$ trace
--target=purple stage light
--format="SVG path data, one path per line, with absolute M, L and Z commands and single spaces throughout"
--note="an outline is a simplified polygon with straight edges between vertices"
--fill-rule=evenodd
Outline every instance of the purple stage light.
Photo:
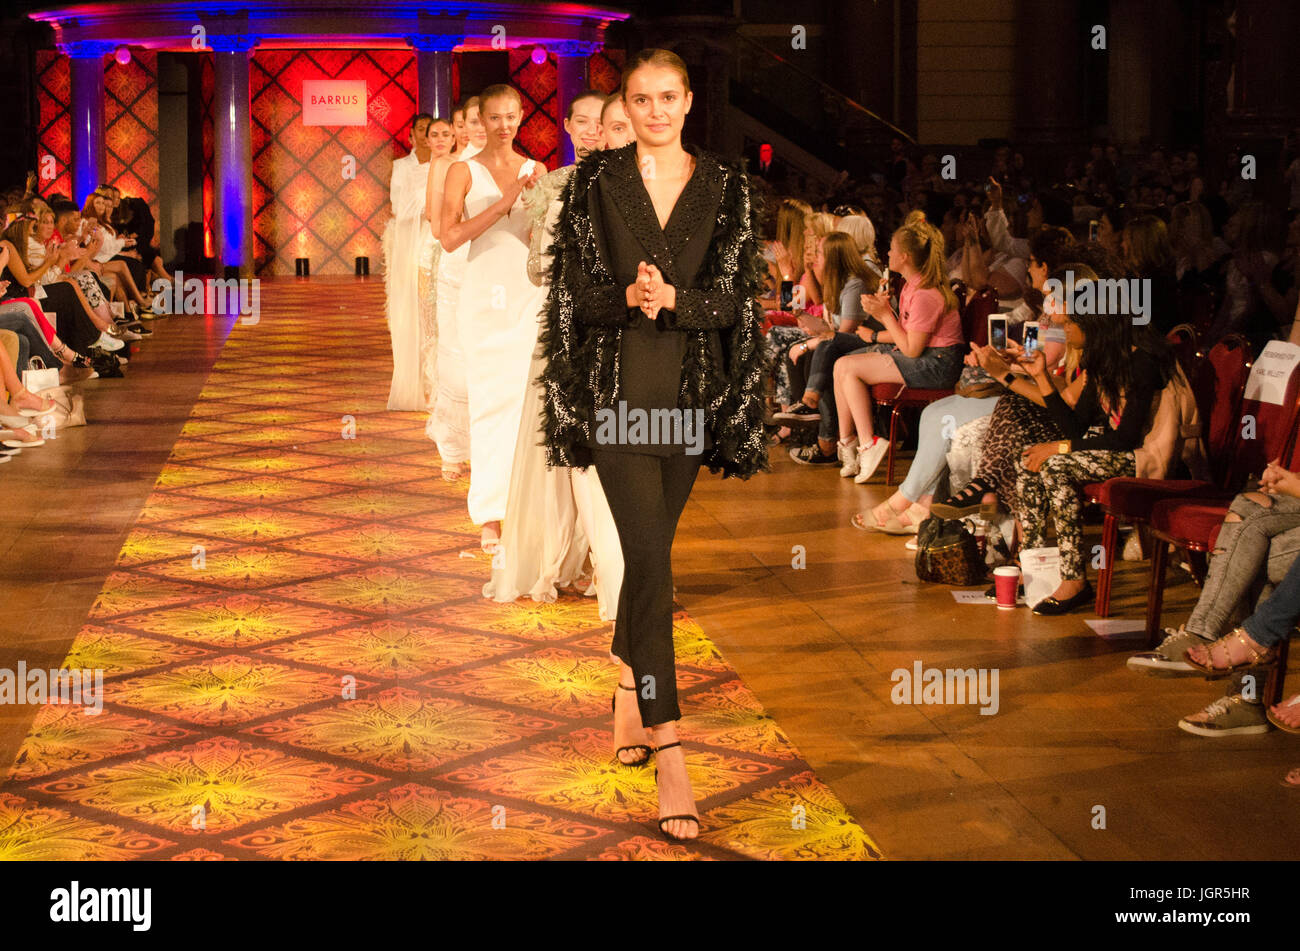
M 543 65 L 547 60 L 548 55 L 545 47 L 541 45 L 533 46 L 531 54 L 531 61 L 536 65 Z

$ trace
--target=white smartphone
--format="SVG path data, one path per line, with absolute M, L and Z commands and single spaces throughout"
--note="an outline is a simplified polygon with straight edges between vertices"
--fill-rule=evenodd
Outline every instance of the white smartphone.
M 1039 322 L 1033 321 L 1024 323 L 1023 344 L 1023 349 L 1024 357 L 1028 358 L 1033 356 L 1039 345 Z
M 1007 347 L 1007 318 L 1003 316 L 989 315 L 988 320 L 988 341 L 990 346 L 999 351 L 1005 351 Z

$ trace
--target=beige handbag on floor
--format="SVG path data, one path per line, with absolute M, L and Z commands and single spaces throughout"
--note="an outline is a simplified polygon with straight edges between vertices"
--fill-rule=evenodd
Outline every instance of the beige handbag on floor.
M 42 391 L 40 395 L 51 399 L 55 405 L 50 411 L 37 416 L 33 420 L 43 438 L 64 429 L 87 425 L 84 410 L 84 399 L 81 394 L 66 386 L 57 386 Z

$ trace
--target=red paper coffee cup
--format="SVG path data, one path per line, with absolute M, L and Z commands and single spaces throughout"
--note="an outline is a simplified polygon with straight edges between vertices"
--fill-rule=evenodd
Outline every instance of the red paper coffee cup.
M 1005 610 L 1014 609 L 1017 603 L 1020 574 L 1020 568 L 1013 566 L 1003 566 L 994 570 L 997 608 Z

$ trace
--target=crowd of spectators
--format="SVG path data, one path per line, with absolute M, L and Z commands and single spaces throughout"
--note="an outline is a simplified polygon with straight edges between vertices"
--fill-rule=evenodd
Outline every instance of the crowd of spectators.
M 919 527 L 929 518 L 982 520 L 991 565 L 1053 542 L 1059 550 L 1060 585 L 1031 609 L 1039 616 L 1084 611 L 1095 600 L 1083 541 L 1088 514 L 1083 485 L 1156 472 L 1171 478 L 1201 477 L 1208 469 L 1201 440 L 1162 441 L 1153 424 L 1157 406 L 1199 424 L 1188 373 L 1173 344 L 1204 353 L 1237 334 L 1257 356 L 1271 340 L 1300 343 L 1300 133 L 1297 129 L 1286 160 L 1273 176 L 1242 177 L 1240 155 L 1231 154 L 1217 174 L 1206 168 L 1198 150 L 1151 148 L 1134 155 L 1102 141 L 1053 169 L 1032 169 L 1009 144 L 990 153 L 978 175 L 956 180 L 940 158 L 894 142 L 889 159 L 866 182 L 840 178 L 820 187 L 783 170 L 777 182 L 756 175 L 769 207 L 767 343 L 772 369 L 771 436 L 800 465 L 829 468 L 862 484 L 875 478 L 890 447 L 871 397 L 883 383 L 934 394 L 914 428 L 916 445 L 906 478 L 886 501 L 852 518 L 857 529 L 902 537 L 915 552 Z M 1277 460 L 1234 503 L 1213 550 L 1200 606 L 1155 649 L 1130 659 L 1133 670 L 1235 676 L 1227 696 L 1179 723 L 1189 733 L 1219 736 L 1279 728 L 1300 733 L 1300 695 L 1270 709 L 1238 689 L 1241 672 L 1276 664 L 1278 646 L 1300 617 L 1300 567 L 1291 572 L 1300 539 L 1300 480 Z M 1122 312 L 1096 312 L 1098 282 L 1121 282 L 1132 291 Z M 1126 551 L 1140 558 L 1143 540 L 1134 532 Z M 1260 598 L 1261 585 L 1278 586 L 1268 599 Z M 1300 769 L 1286 779 L 1300 786 Z

